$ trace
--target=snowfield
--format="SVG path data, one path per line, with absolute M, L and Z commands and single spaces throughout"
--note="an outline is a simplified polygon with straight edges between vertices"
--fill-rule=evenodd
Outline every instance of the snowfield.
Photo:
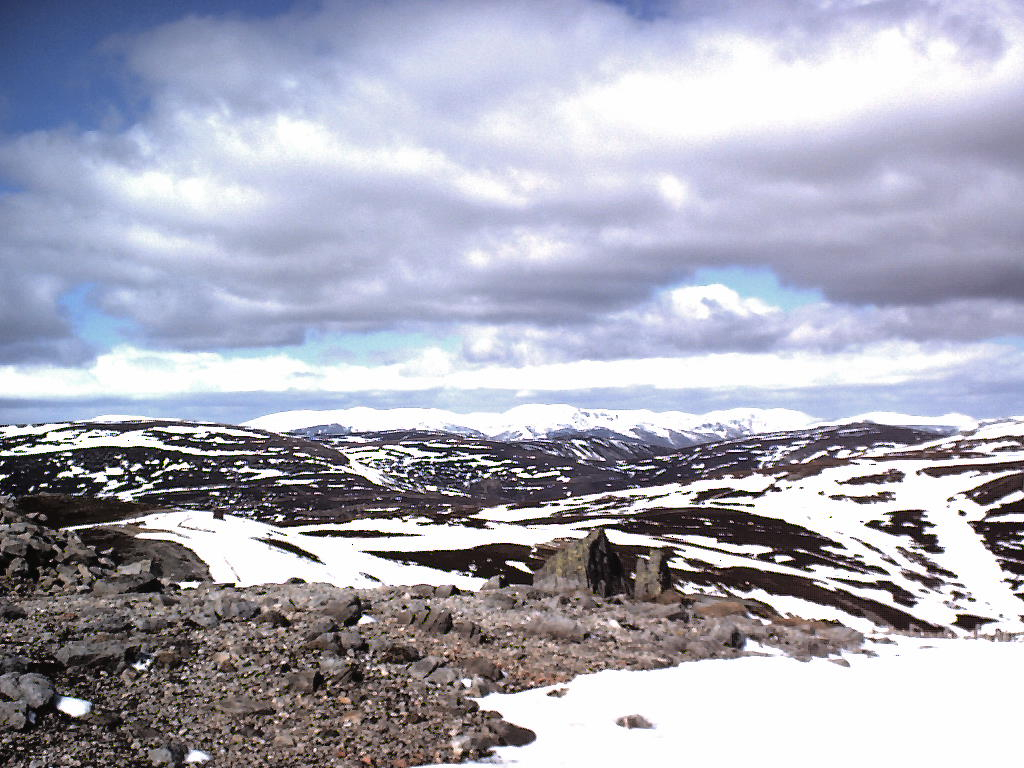
M 269 583 L 282 583 L 293 577 L 346 587 L 371 588 L 381 584 L 404 585 L 427 583 L 438 585 L 452 584 L 465 589 L 477 589 L 484 580 L 425 567 L 402 564 L 361 552 L 352 540 L 307 536 L 294 529 L 281 529 L 260 522 L 227 515 L 221 520 L 208 513 L 180 511 L 158 513 L 123 522 L 145 529 L 137 538 L 173 541 L 191 549 L 207 564 L 214 581 L 247 586 Z
M 894 644 L 869 643 L 877 658 L 846 653 L 848 668 L 821 658 L 804 663 L 782 656 L 748 657 L 732 660 L 705 660 L 654 671 L 607 671 L 579 677 L 563 686 L 563 697 L 548 696 L 551 686 L 512 694 L 493 694 L 480 700 L 481 707 L 499 712 L 504 719 L 537 732 L 537 740 L 528 746 L 497 748 L 494 759 L 462 765 L 506 765 L 521 768 L 576 768 L 580 766 L 756 766 L 760 768 L 935 766 L 1009 765 L 1019 751 L 1019 686 L 1024 680 L 1024 643 L 921 638 L 893 635 Z M 614 724 L 619 717 L 640 714 L 655 727 L 627 729 Z

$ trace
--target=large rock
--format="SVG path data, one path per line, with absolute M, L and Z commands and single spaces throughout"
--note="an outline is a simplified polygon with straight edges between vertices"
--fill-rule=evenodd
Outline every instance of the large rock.
M 672 576 L 667 564 L 668 551 L 660 548 L 651 549 L 648 558 L 637 558 L 636 573 L 634 583 L 634 598 L 641 601 L 653 601 L 672 588 Z
M 550 557 L 538 571 L 534 573 L 533 584 L 538 588 L 556 591 L 584 589 L 605 597 L 627 592 L 622 562 L 602 528 L 597 528 L 581 540 L 568 545 Z

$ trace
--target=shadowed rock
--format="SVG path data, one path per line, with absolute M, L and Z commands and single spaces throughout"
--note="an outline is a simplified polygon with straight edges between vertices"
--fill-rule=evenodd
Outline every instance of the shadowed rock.
M 556 591 L 584 589 L 605 597 L 627 592 L 622 562 L 602 528 L 597 528 L 581 540 L 568 545 L 549 558 L 539 570 L 534 573 L 533 584 L 538 588 Z

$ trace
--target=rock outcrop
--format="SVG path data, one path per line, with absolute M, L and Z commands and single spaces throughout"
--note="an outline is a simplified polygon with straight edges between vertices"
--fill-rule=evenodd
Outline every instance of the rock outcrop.
M 647 558 L 637 558 L 633 592 L 635 599 L 642 601 L 649 601 L 656 600 L 672 588 L 672 577 L 667 562 L 669 554 L 664 548 L 653 548 Z
M 41 512 L 26 512 L 20 501 L 4 496 L 0 501 L 0 572 L 6 577 L 0 584 L 0 593 L 39 590 L 52 593 L 63 591 L 94 591 L 100 594 L 117 594 L 133 592 L 154 592 L 162 590 L 163 584 L 159 579 L 159 569 L 154 570 L 153 561 L 126 561 L 117 556 L 115 560 L 113 550 L 100 551 L 89 545 L 74 531 L 49 527 L 49 515 Z
M 583 589 L 604 597 L 627 592 L 627 585 L 622 562 L 602 528 L 597 528 L 581 540 L 569 544 L 551 556 L 533 576 L 533 585 L 540 589 L 559 592 Z

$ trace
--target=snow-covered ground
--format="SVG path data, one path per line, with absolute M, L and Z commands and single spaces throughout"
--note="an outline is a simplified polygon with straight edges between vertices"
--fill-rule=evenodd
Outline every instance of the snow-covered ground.
M 805 664 L 782 656 L 700 661 L 655 671 L 608 671 L 576 678 L 561 697 L 549 696 L 550 687 L 509 695 L 495 694 L 480 700 L 482 708 L 498 711 L 508 721 L 534 730 L 539 738 L 530 746 L 497 748 L 494 759 L 469 765 L 508 765 L 523 768 L 563 768 L 617 766 L 756 766 L 762 768 L 930 766 L 1009 765 L 1018 763 L 1019 684 L 1024 676 L 1024 642 L 990 642 L 982 640 L 897 637 L 897 644 L 870 644 L 878 658 L 847 653 L 848 668 L 819 658 Z M 655 726 L 651 729 L 625 729 L 614 724 L 618 717 L 639 713 Z
M 172 541 L 191 549 L 206 563 L 214 581 L 235 583 L 240 586 L 284 582 L 295 576 L 306 581 L 365 588 L 386 584 L 453 584 L 464 589 L 476 589 L 483 583 L 481 579 L 416 565 L 399 563 L 362 552 L 353 541 L 337 538 L 306 536 L 293 529 L 281 529 L 256 521 L 229 515 L 217 520 L 210 512 L 172 511 L 156 513 L 124 522 L 142 528 L 139 538 Z

